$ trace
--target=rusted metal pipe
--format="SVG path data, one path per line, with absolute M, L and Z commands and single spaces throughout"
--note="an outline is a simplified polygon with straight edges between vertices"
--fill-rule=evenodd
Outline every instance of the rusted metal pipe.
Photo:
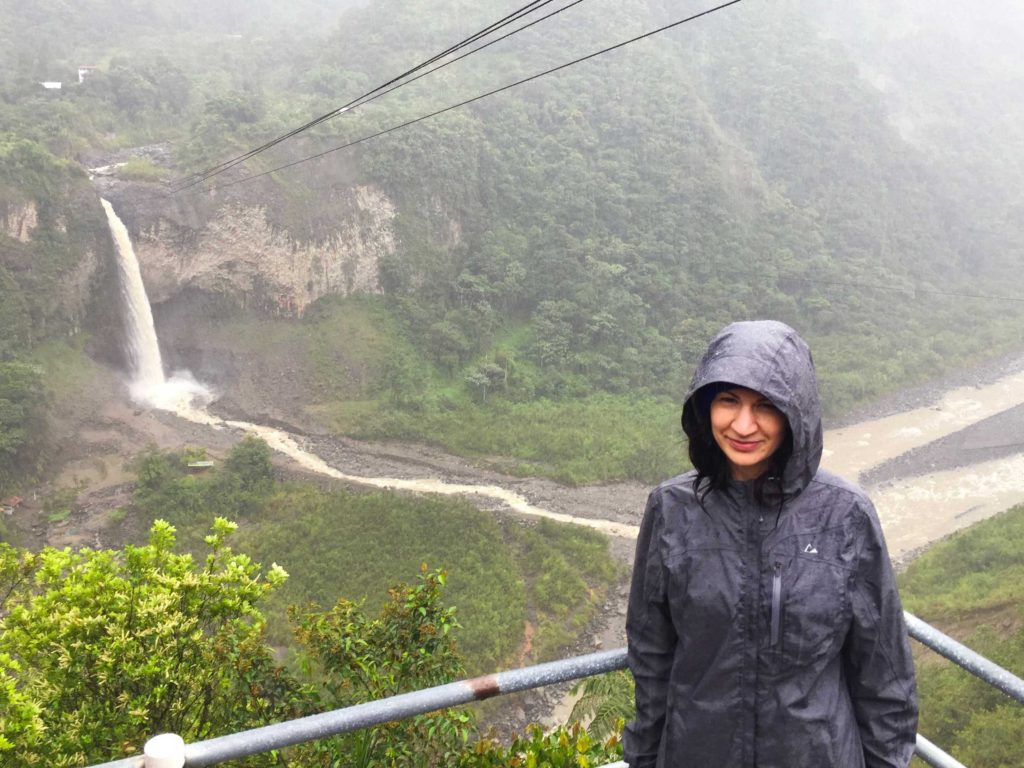
M 626 648 L 621 648 L 498 673 L 398 695 L 341 709 L 227 735 L 186 745 L 184 765 L 188 768 L 198 768 L 253 755 L 308 741 L 312 741 L 413 716 L 506 694 L 586 677 L 624 668 L 626 664 Z M 105 764 L 94 768 L 146 768 L 140 756 Z

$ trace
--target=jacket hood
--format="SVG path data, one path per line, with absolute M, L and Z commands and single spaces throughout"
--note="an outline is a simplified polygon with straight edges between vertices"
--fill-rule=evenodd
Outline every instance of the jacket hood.
M 722 330 L 711 342 L 698 365 L 685 399 L 682 417 L 683 429 L 691 440 L 697 427 L 696 412 L 708 407 L 697 394 L 700 389 L 710 384 L 725 382 L 755 390 L 768 398 L 786 417 L 793 436 L 793 452 L 783 474 L 783 493 L 787 496 L 796 495 L 804 489 L 818 470 L 823 446 L 821 411 L 816 375 L 809 347 L 792 328 L 778 321 L 752 321 L 733 323 Z

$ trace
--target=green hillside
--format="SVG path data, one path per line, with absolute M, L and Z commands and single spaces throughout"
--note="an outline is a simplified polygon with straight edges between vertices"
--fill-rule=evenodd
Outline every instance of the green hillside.
M 266 207 L 268 219 L 297 243 L 328 239 L 340 228 L 334 194 L 355 184 L 379 188 L 396 204 L 397 250 L 381 260 L 377 342 L 360 341 L 357 393 L 317 359 L 306 363 L 318 383 L 305 404 L 321 422 L 352 435 L 430 441 L 514 470 L 578 482 L 632 478 L 648 481 L 679 469 L 678 446 L 665 433 L 696 356 L 713 331 L 732 320 L 772 316 L 797 326 L 815 350 L 827 412 L 834 417 L 876 396 L 1023 345 L 1024 303 L 1010 300 L 1024 289 L 1019 263 L 1024 224 L 1013 202 L 995 209 L 984 180 L 1017 134 L 992 131 L 986 142 L 915 140 L 904 126 L 910 95 L 917 115 L 962 137 L 965 122 L 954 98 L 925 84 L 941 56 L 933 45 L 916 68 L 900 68 L 901 38 L 886 39 L 888 72 L 907 71 L 897 95 L 870 76 L 864 36 L 839 34 L 851 23 L 844 15 L 789 3 L 743 4 L 540 80 L 313 162 L 204 196 L 190 190 L 167 202 L 175 210 L 241 200 Z M 171 168 L 136 160 L 128 170 L 133 179 L 175 178 L 218 162 L 340 105 L 507 13 L 498 3 L 451 2 L 443 14 L 395 0 L 358 5 L 307 2 L 284 13 L 277 4 L 229 4 L 178 16 L 156 3 L 138 3 L 107 25 L 118 4 L 86 1 L 71 10 L 6 8 L 3 28 L 20 30 L 1 83 L 0 117 L 15 145 L 47 167 L 51 188 L 63 169 L 142 143 L 169 142 Z M 522 78 L 679 18 L 681 10 L 661 0 L 628 0 L 613 7 L 581 5 L 355 111 L 317 127 L 250 162 L 249 174 L 327 150 Z M 279 323 L 295 336 L 315 331 L 320 352 L 346 343 L 336 310 L 312 308 L 310 321 Z M 0 308 L 23 315 L 20 296 L 60 296 L 46 283 L 0 273 Z M 37 77 L 87 57 L 99 70 L 59 92 L 43 92 Z M 30 178 L 8 176 L 8 198 L 71 206 Z M 595 411 L 634 424 L 633 449 L 611 439 Z M 967 47 L 983 72 L 997 72 L 1008 48 Z M 5 335 L 31 340 L 54 334 L 32 314 Z M 216 299 L 217 315 L 183 310 L 214 329 L 226 320 Z M 929 30 L 926 9 L 912 3 L 900 12 Z M 571 447 L 582 444 L 601 457 L 574 462 Z M 81 259 L 59 239 L 42 247 L 65 248 L 60 258 Z M 15 253 L 21 246 L 0 234 L 0 248 Z M 83 326 L 117 328 L 91 315 Z M 467 434 L 467 424 L 502 425 Z M 942 24 L 940 34 L 956 36 L 957 24 Z

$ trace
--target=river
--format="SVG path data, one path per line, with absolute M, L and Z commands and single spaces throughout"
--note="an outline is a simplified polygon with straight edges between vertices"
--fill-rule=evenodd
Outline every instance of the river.
M 315 451 L 302 439 L 280 429 L 237 420 L 221 419 L 202 409 L 181 405 L 174 410 L 182 418 L 220 430 L 227 428 L 255 434 L 306 471 L 351 483 L 412 492 L 458 495 L 492 500 L 512 512 L 586 526 L 629 541 L 635 539 L 646 490 L 632 483 L 569 490 L 547 481 L 491 476 L 483 483 L 470 472 L 454 481 L 435 476 L 410 477 L 408 467 L 398 476 L 375 476 L 346 470 L 339 458 L 324 458 L 320 445 Z M 1024 435 L 1018 435 L 1020 450 L 1005 457 L 972 465 L 889 480 L 867 489 L 876 504 L 893 558 L 901 558 L 957 530 L 1024 500 Z M 1024 372 L 1015 372 L 985 386 L 956 388 L 945 393 L 937 403 L 827 431 L 822 465 L 852 480 L 889 461 L 1024 404 Z
M 867 487 L 879 513 L 893 558 L 900 559 L 957 530 L 1024 501 L 1024 434 L 1003 434 L 992 437 L 994 442 L 1012 443 L 1018 449 L 1001 458 L 939 471 L 915 474 Z M 1017 371 L 985 386 L 956 388 L 945 393 L 936 403 L 826 432 L 823 465 L 852 480 L 891 460 L 1009 411 L 1024 403 L 1024 372 Z M 1019 425 L 1014 421 L 1008 428 L 1018 433 Z M 991 428 L 998 432 L 1001 426 L 996 422 Z

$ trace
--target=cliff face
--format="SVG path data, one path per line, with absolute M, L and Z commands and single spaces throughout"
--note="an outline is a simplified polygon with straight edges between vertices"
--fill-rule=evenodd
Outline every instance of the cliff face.
M 224 298 L 239 306 L 288 316 L 300 316 L 312 302 L 324 295 L 379 291 L 378 264 L 381 257 L 395 251 L 395 207 L 385 195 L 370 186 L 356 186 L 333 191 L 331 205 L 335 212 L 335 231 L 320 240 L 305 240 L 271 223 L 266 207 L 257 203 L 237 200 L 213 206 L 200 216 L 173 217 L 164 212 L 146 220 L 141 217 L 129 226 L 151 303 L 167 302 L 182 292 L 197 290 Z
M 0 230 L 10 237 L 22 243 L 30 242 L 32 233 L 38 225 L 38 209 L 34 201 L 22 204 L 3 206 L 0 210 Z
M 100 357 L 111 361 L 119 358 L 117 329 L 119 325 L 116 274 L 112 268 L 110 238 L 97 200 L 85 177 L 62 169 L 44 169 L 55 189 L 41 191 L 0 185 L 0 302 L 3 306 L 4 339 L 0 347 L 13 354 L 45 340 L 74 334 L 85 328 L 95 332 L 90 347 Z

